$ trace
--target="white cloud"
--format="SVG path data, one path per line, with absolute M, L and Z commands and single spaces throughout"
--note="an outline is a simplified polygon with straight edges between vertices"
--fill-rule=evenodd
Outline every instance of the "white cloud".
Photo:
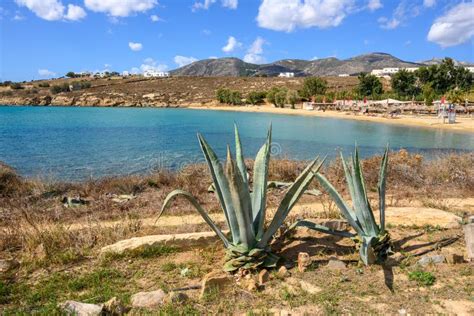
M 442 47 L 446 47 L 458 45 L 468 41 L 474 36 L 474 2 L 468 3 L 461 3 L 451 9 L 442 16 L 437 18 L 432 25 L 428 34 L 427 39 L 432 42 L 439 44 Z
M 69 4 L 67 13 L 65 16 L 66 19 L 69 20 L 73 21 L 77 21 L 86 17 L 86 15 L 87 15 L 85 11 L 82 7 L 71 4 Z
M 383 6 L 380 0 L 369 0 L 367 6 L 370 11 L 374 11 L 383 7 Z
M 152 71 L 164 71 L 168 69 L 168 66 L 165 64 L 159 64 L 152 58 L 146 58 L 143 63 L 140 67 L 141 72 Z
M 244 56 L 244 60 L 245 62 L 257 64 L 261 64 L 266 62 L 265 58 L 262 56 L 263 52 L 263 45 L 265 44 L 265 40 L 261 37 L 257 37 L 248 50 L 246 55 Z
M 75 21 L 82 19 L 86 16 L 86 12 L 80 7 L 75 5 L 69 4 L 67 11 L 63 3 L 59 0 L 15 0 L 17 5 L 26 7 L 34 13 L 39 17 L 48 21 L 66 20 Z
M 218 59 L 218 57 L 216 56 L 209 56 L 208 59 Z
M 39 69 L 38 72 L 39 76 L 43 78 L 47 78 L 52 77 L 56 75 L 56 73 L 47 69 Z
M 207 29 L 203 29 L 201 32 L 202 34 L 207 36 L 211 35 L 212 32 L 211 31 Z
M 400 24 L 401 22 L 398 18 L 394 17 L 393 17 L 390 19 L 389 19 L 385 17 L 380 17 L 378 20 L 378 22 L 381 28 L 388 29 L 393 29 L 397 28 Z
M 423 5 L 428 8 L 430 8 L 436 5 L 436 0 L 423 0 Z
M 158 22 L 163 20 L 157 15 L 151 15 L 150 18 L 152 22 Z
M 259 12 L 257 18 L 257 22 L 260 27 L 274 30 L 290 32 L 298 28 L 308 28 L 312 27 L 325 28 L 338 26 L 342 21 L 354 8 L 355 0 L 306 0 L 302 2 L 299 0 L 263 0 L 259 8 Z
M 238 5 L 238 0 L 222 0 L 222 6 L 230 9 L 237 9 Z
M 84 0 L 85 6 L 90 10 L 97 12 L 102 12 L 114 17 L 126 17 L 131 15 L 135 13 L 141 13 L 149 10 L 153 8 L 158 5 L 158 0 Z
M 187 57 L 178 55 L 174 57 L 174 62 L 180 67 L 182 67 L 199 60 L 193 57 Z
M 141 43 L 129 42 L 129 48 L 133 51 L 141 51 L 143 49 L 143 45 Z
M 230 53 L 234 51 L 236 49 L 242 46 L 243 45 L 239 42 L 238 42 L 236 38 L 232 36 L 229 36 L 227 43 L 223 48 L 222 46 L 222 51 L 226 53 Z
M 422 12 L 423 8 L 420 2 L 414 1 L 405 0 L 401 0 L 393 12 L 390 18 L 384 16 L 378 19 L 379 24 L 381 28 L 386 29 L 394 29 L 402 25 L 410 18 L 416 17 Z
M 25 19 L 23 16 L 17 13 L 13 18 L 14 21 L 21 21 Z

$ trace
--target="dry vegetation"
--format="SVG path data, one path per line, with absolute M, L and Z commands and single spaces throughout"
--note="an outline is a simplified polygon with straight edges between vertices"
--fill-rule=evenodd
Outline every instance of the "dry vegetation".
M 163 227 L 153 225 L 153 219 L 167 193 L 176 188 L 191 191 L 211 213 L 220 212 L 216 199 L 208 190 L 211 180 L 205 165 L 193 165 L 175 173 L 162 171 L 147 175 L 104 179 L 80 183 L 47 183 L 20 178 L 9 166 L 0 165 L 0 258 L 15 258 L 21 262 L 21 269 L 14 279 L 0 282 L 0 309 L 7 313 L 54 313 L 58 302 L 68 299 L 75 299 L 87 302 L 102 302 L 116 295 L 127 303 L 130 295 L 141 290 L 170 289 L 198 283 L 200 278 L 208 272 L 219 268 L 223 250 L 215 246 L 183 252 L 171 247 L 163 247 L 151 252 L 121 257 L 98 258 L 97 254 L 100 247 L 125 238 L 151 234 L 209 230 L 204 224 L 197 224 Z M 397 280 L 391 291 L 385 283 L 383 273 L 378 267 L 357 268 L 352 242 L 315 234 L 315 247 L 305 248 L 316 260 L 310 271 L 303 274 L 292 270 L 293 276 L 319 284 L 323 291 L 317 295 L 297 294 L 284 287 L 275 276 L 268 286 L 268 291 L 250 293 L 237 287 L 225 298 L 210 297 L 203 302 L 194 297 L 186 304 L 165 307 L 162 311 L 172 313 L 239 312 L 280 306 L 290 308 L 317 305 L 321 313 L 382 313 L 410 307 L 414 314 L 437 311 L 432 307 L 445 299 L 465 299 L 471 297 L 473 288 L 472 267 L 466 264 L 451 266 L 446 265 L 429 267 L 425 270 L 434 274 L 439 281 L 436 287 L 425 287 L 407 278 L 408 273 L 416 270 L 413 257 L 396 265 L 395 273 Z M 428 161 L 421 156 L 401 151 L 390 156 L 387 203 L 392 206 L 406 205 L 416 201 L 426 206 L 442 209 L 448 208 L 443 201 L 449 198 L 474 198 L 474 154 L 450 154 Z M 398 248 L 409 252 L 410 240 L 422 236 L 419 240 L 428 243 L 442 238 L 460 234 L 459 229 L 444 230 L 434 227 L 409 227 L 393 230 L 394 239 L 399 241 Z M 287 160 L 273 161 L 270 167 L 270 180 L 293 181 L 306 163 Z M 362 161 L 368 188 L 375 198 L 380 156 Z M 342 166 L 338 160 L 324 167 L 323 173 L 346 195 Z M 318 202 L 324 207 L 325 217 L 334 218 L 338 214 L 327 195 L 316 196 L 304 195 L 300 204 Z M 298 249 L 302 249 L 302 241 L 295 242 L 297 234 L 281 245 L 286 263 L 293 264 Z M 326 270 L 323 266 L 330 255 L 345 258 L 352 268 L 344 272 Z M 172 215 L 196 214 L 186 202 L 177 201 L 171 211 Z M 79 197 L 87 204 L 75 207 L 65 207 L 62 202 L 63 197 Z M 274 207 L 281 198 L 283 190 L 271 189 L 268 201 L 269 207 Z M 461 216 L 468 216 L 469 210 L 449 206 L 449 210 Z M 114 202 L 112 198 L 122 194 L 134 196 L 130 201 Z M 189 275 L 183 276 L 179 273 L 184 267 L 189 269 Z M 463 247 L 462 242 L 458 242 L 457 247 Z

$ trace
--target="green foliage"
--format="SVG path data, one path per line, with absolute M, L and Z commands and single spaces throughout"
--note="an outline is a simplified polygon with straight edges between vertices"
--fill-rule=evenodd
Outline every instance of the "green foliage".
M 299 226 L 305 227 L 322 232 L 344 237 L 352 237 L 356 243 L 359 250 L 361 260 L 366 265 L 372 264 L 376 262 L 382 263 L 387 259 L 391 246 L 389 234 L 385 231 L 385 202 L 386 174 L 388 163 L 388 146 L 382 159 L 379 176 L 378 189 L 380 217 L 380 225 L 377 224 L 369 201 L 359 157 L 357 146 L 349 167 L 341 153 L 341 158 L 348 188 L 352 201 L 353 206 L 351 209 L 328 179 L 321 174 L 317 173 L 316 177 L 320 183 L 328 192 L 343 215 L 356 232 L 357 236 L 347 232 L 334 230 L 328 228 L 308 221 L 300 221 L 295 223 L 292 228 Z
M 259 104 L 263 102 L 267 94 L 267 92 L 265 91 L 251 91 L 248 96 L 247 100 L 249 104 L 255 105 Z
M 427 83 L 423 85 L 422 90 L 423 100 L 424 98 L 425 103 L 427 106 L 431 106 L 433 103 L 433 102 L 437 96 L 435 91 L 432 87 L 431 83 Z
M 72 88 L 72 90 L 79 90 L 86 89 L 91 87 L 91 82 L 87 81 L 76 81 L 71 84 Z
M 408 274 L 410 280 L 415 281 L 420 285 L 423 286 L 431 286 L 435 283 L 436 279 L 436 278 L 431 272 L 427 272 L 419 270 L 416 270 L 408 273 L 410 274 Z
M 221 164 L 215 153 L 202 136 L 198 135 L 201 148 L 209 167 L 215 189 L 215 193 L 222 207 L 231 235 L 230 241 L 215 224 L 211 219 L 208 214 L 190 193 L 180 190 L 176 190 L 170 193 L 165 200 L 158 218 L 170 205 L 172 200 L 178 196 L 186 198 L 196 209 L 206 222 L 222 241 L 226 249 L 226 262 L 224 266 L 225 271 L 235 271 L 240 268 L 251 269 L 256 269 L 260 267 L 275 267 L 278 257 L 274 255 L 269 247 L 269 243 L 292 209 L 309 185 L 315 174 L 320 168 L 323 162 L 317 158 L 308 165 L 287 191 L 276 211 L 267 228 L 265 230 L 266 203 L 271 141 L 271 129 L 269 130 L 266 142 L 258 152 L 254 163 L 253 182 L 253 190 L 250 189 L 247 170 L 245 163 L 238 131 L 235 126 L 235 158 L 229 148 L 227 150 L 227 160 L 225 166 Z
M 383 93 L 383 88 L 382 84 L 379 79 L 375 76 L 370 74 L 363 73 L 358 76 L 359 82 L 357 89 L 360 96 L 368 96 L 379 95 Z
M 285 105 L 287 97 L 287 90 L 283 88 L 282 87 L 275 95 L 275 104 L 278 108 L 279 107 L 283 108 Z
M 219 88 L 216 92 L 216 99 L 221 103 L 236 105 L 242 104 L 242 96 L 240 92 L 224 88 Z
M 450 90 L 457 89 L 464 91 L 468 91 L 473 85 L 473 74 L 463 66 L 455 66 L 454 61 L 450 58 L 445 58 L 440 65 L 432 65 L 428 67 L 421 67 L 416 71 L 416 75 L 422 84 L 430 84 L 431 86 L 437 94 L 443 94 Z
M 402 69 L 391 77 L 391 85 L 394 92 L 403 97 L 413 96 L 419 94 L 419 89 L 417 86 L 417 79 L 414 73 L 410 72 L 405 69 Z
M 288 90 L 286 97 L 286 102 L 291 105 L 292 110 L 293 109 L 295 108 L 295 104 L 298 102 L 299 98 L 299 97 L 298 93 L 294 90 Z
M 21 83 L 15 82 L 16 83 L 11 83 L 10 86 L 11 89 L 16 90 L 24 89 L 23 85 Z
M 453 90 L 448 91 L 446 96 L 449 101 L 453 103 L 459 104 L 463 104 L 464 103 L 466 99 L 465 95 L 461 90 L 457 89 L 453 89 Z
M 3 87 L 10 86 L 12 83 L 12 81 L 2 81 L 4 82 L 0 82 L 0 86 L 5 86 Z
M 62 92 L 69 92 L 70 90 L 69 84 L 68 83 L 64 83 L 61 85 L 53 85 L 50 89 L 50 90 L 52 94 L 56 94 Z
M 302 96 L 306 98 L 310 98 L 315 96 L 318 95 L 324 95 L 327 89 L 327 81 L 318 77 L 309 77 L 304 80 L 304 82 L 302 91 Z
M 71 78 L 75 78 L 79 75 L 77 75 L 73 72 L 71 71 L 67 73 L 66 76 L 67 77 Z
M 38 87 L 43 88 L 49 88 L 50 86 L 50 84 L 46 82 L 41 82 L 43 83 L 39 83 L 38 86 Z

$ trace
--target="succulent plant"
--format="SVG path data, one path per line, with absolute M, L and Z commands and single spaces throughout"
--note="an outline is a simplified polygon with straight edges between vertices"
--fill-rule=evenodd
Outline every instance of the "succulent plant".
M 186 198 L 196 209 L 207 223 L 223 242 L 226 249 L 226 262 L 223 270 L 230 272 L 240 269 L 256 269 L 260 267 L 275 267 L 278 260 L 277 256 L 270 250 L 270 243 L 274 235 L 282 224 L 295 204 L 307 188 L 324 161 L 317 158 L 309 164 L 288 189 L 269 224 L 265 230 L 267 183 L 271 142 L 271 126 L 265 143 L 259 150 L 254 163 L 253 176 L 253 188 L 251 192 L 238 129 L 235 125 L 236 156 L 235 160 L 228 145 L 227 150 L 227 160 L 225 166 L 221 164 L 216 154 L 202 136 L 198 133 L 198 139 L 211 173 L 216 195 L 224 212 L 227 224 L 230 230 L 230 239 L 218 228 L 195 198 L 191 194 L 181 190 L 175 190 L 168 195 L 158 216 L 158 219 L 168 207 L 173 199 L 178 196 Z
M 291 228 L 302 226 L 325 233 L 351 238 L 355 241 L 359 251 L 362 262 L 366 265 L 384 262 L 391 251 L 391 245 L 389 233 L 385 229 L 385 205 L 386 173 L 388 162 L 388 146 L 382 158 L 379 176 L 378 187 L 380 219 L 377 225 L 374 214 L 368 198 L 358 152 L 357 145 L 349 167 L 341 153 L 341 158 L 344 170 L 346 180 L 352 200 L 352 208 L 348 205 L 327 178 L 319 173 L 316 176 L 321 185 L 326 189 L 340 210 L 343 216 L 353 228 L 357 234 L 353 234 L 349 232 L 334 230 L 324 226 L 305 220 L 294 223 Z

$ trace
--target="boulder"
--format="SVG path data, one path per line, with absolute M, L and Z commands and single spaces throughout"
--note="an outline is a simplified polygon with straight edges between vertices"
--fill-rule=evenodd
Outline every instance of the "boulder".
M 472 224 L 468 224 L 463 227 L 465 237 L 465 241 L 467 250 L 467 255 L 469 260 L 472 261 L 474 258 L 474 223 L 470 223 Z
M 284 278 L 290 275 L 289 271 L 288 270 L 285 266 L 281 266 L 278 270 L 277 275 L 279 278 Z
M 159 290 L 148 292 L 140 292 L 135 294 L 131 296 L 131 303 L 132 307 L 137 308 L 155 309 L 162 305 L 164 302 L 166 295 L 163 290 L 159 289 Z
M 431 264 L 440 264 L 445 262 L 445 257 L 442 255 L 426 255 L 419 259 L 417 263 L 420 265 L 425 266 Z
M 58 305 L 58 306 L 66 315 L 83 316 L 97 316 L 102 314 L 103 308 L 101 305 L 91 304 L 68 300 L 68 301 L 65 302 Z
M 220 292 L 230 288 L 234 285 L 234 280 L 230 275 L 223 273 L 214 273 L 212 272 L 206 275 L 205 275 L 202 281 L 202 285 L 201 289 L 200 298 L 202 298 L 211 293 L 215 291 Z
M 330 259 L 327 265 L 327 268 L 333 270 L 342 270 L 346 268 L 346 264 L 343 262 L 339 260 L 335 259 Z

